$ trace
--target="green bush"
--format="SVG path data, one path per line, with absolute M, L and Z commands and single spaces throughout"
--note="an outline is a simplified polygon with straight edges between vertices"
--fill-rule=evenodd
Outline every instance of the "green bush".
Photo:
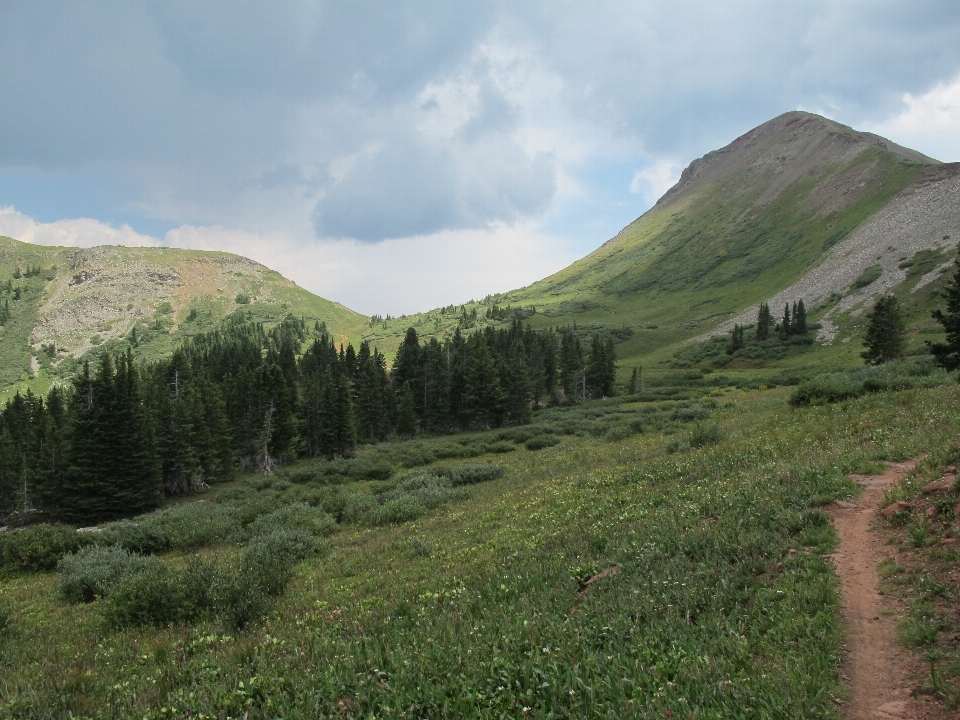
M 107 597 L 103 611 L 106 622 L 115 627 L 158 625 L 180 621 L 192 621 L 208 615 L 215 603 L 215 590 L 222 581 L 222 577 L 215 565 L 193 556 L 179 572 L 172 572 L 162 564 L 158 562 L 142 572 L 125 576 Z
M 426 513 L 427 509 L 421 500 L 414 495 L 404 495 L 393 498 L 371 510 L 370 517 L 372 524 L 377 525 L 397 524 L 413 520 Z
M 945 371 L 937 369 L 927 360 L 912 362 L 905 361 L 891 362 L 877 366 L 867 366 L 818 376 L 798 386 L 790 396 L 789 403 L 795 407 L 836 402 L 862 396 L 871 392 L 895 391 L 913 388 L 933 387 L 949 381 L 950 377 Z
M 175 622 L 182 617 L 185 594 L 178 582 L 178 578 L 157 560 L 157 563 L 139 573 L 124 578 L 109 595 L 103 610 L 104 617 L 111 626 L 118 627 L 149 625 L 160 625 Z
M 60 563 L 60 575 L 59 591 L 63 599 L 72 603 L 86 603 L 109 595 L 125 581 L 136 575 L 164 567 L 156 557 L 139 555 L 119 547 L 89 547 L 75 554 L 65 556 Z
M 624 440 L 632 436 L 637 433 L 629 425 L 616 425 L 610 428 L 604 433 L 603 438 L 610 442 L 614 442 Z
M 457 486 L 490 481 L 502 477 L 505 471 L 502 466 L 487 464 L 475 464 L 471 465 L 461 465 L 441 471 L 441 474 L 448 479 L 453 486 Z
M 698 423 L 695 424 L 690 436 L 689 442 L 691 447 L 695 448 L 699 448 L 720 442 L 724 436 L 718 424 L 714 423 Z
M 142 555 L 157 554 L 170 549 L 170 539 L 165 531 L 155 523 L 148 521 L 135 522 L 130 520 L 108 524 L 96 537 L 96 544 L 103 546 L 119 546 L 131 552 L 138 553 Z
M 488 443 L 483 446 L 483 448 L 486 453 L 497 454 L 512 452 L 516 449 L 514 445 L 505 441 L 498 441 L 496 442 Z
M 95 539 L 92 533 L 78 533 L 73 527 L 51 524 L 40 524 L 17 530 L 10 530 L 0 534 L 0 570 L 9 571 L 37 571 L 54 569 L 63 557 L 93 543 Z
M 159 513 L 153 521 L 169 538 L 170 546 L 176 550 L 190 550 L 225 542 L 235 542 L 242 538 L 243 533 L 239 506 L 247 510 L 252 503 L 236 506 L 229 504 L 218 504 L 203 502 L 196 502 L 169 509 Z
M 871 284 L 881 277 L 882 273 L 882 268 L 879 264 L 868 267 L 852 284 L 852 288 L 859 289 Z
M 551 435 L 541 435 L 530 438 L 523 444 L 527 450 L 534 451 L 555 446 L 560 444 L 560 440 Z
M 694 405 L 678 404 L 671 416 L 671 420 L 682 422 L 687 422 L 707 419 L 711 415 L 710 410 L 699 405 Z
M 460 500 L 466 497 L 464 490 L 453 487 L 450 479 L 429 473 L 419 473 L 405 478 L 394 488 L 378 496 L 376 504 L 369 508 L 367 514 L 372 524 L 379 525 L 404 522 L 415 519 L 430 510 L 452 501 Z
M 228 627 L 242 629 L 252 624 L 269 612 L 273 604 L 273 599 L 281 594 L 292 576 L 295 565 L 315 553 L 315 541 L 311 534 L 302 530 L 283 530 L 254 539 L 247 548 L 235 572 L 222 574 L 213 591 L 215 610 L 219 619 Z
M 250 535 L 255 538 L 286 529 L 298 529 L 306 531 L 314 536 L 325 537 L 335 532 L 337 524 L 333 517 L 321 509 L 301 502 L 294 502 L 256 519 L 248 528 Z

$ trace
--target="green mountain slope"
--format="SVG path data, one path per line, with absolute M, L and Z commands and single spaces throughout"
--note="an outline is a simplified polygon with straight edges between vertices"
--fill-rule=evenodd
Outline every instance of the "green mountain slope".
M 609 325 L 626 325 L 636 332 L 626 346 L 627 354 L 647 353 L 699 334 L 775 295 L 809 273 L 832 247 L 840 245 L 851 232 L 905 190 L 937 170 L 937 162 L 873 136 L 807 113 L 793 112 L 769 121 L 723 148 L 691 163 L 675 186 L 652 209 L 590 255 L 553 276 L 508 296 L 513 303 L 537 305 L 547 323 L 606 321 Z
M 8 395 L 14 388 L 31 386 L 42 391 L 54 378 L 68 376 L 85 354 L 102 348 L 126 346 L 136 334 L 137 354 L 148 359 L 166 354 L 185 336 L 211 329 L 227 316 L 239 311 L 269 324 L 290 313 L 311 321 L 325 322 L 335 336 L 358 343 L 369 319 L 299 287 L 276 272 L 249 259 L 227 253 L 157 248 L 133 248 L 106 246 L 85 249 L 37 246 L 0 236 L 0 304 L 9 302 L 12 318 L 0 328 L 0 389 Z
M 527 321 L 537 327 L 576 324 L 587 332 L 600 330 L 616 334 L 620 358 L 645 364 L 663 362 L 685 343 L 754 320 L 758 303 L 768 300 L 776 316 L 785 303 L 804 298 L 813 321 L 822 321 L 821 342 L 835 342 L 831 352 L 845 362 L 857 359 L 857 342 L 841 348 L 839 342 L 858 332 L 859 316 L 875 294 L 895 289 L 907 303 L 918 330 L 929 323 L 929 308 L 941 274 L 960 238 L 960 164 L 944 164 L 881 138 L 805 112 L 789 112 L 755 128 L 723 148 L 694 161 L 655 206 L 591 254 L 554 275 L 525 288 L 491 297 L 464 309 L 478 309 L 478 324 L 498 321 L 484 318 L 493 305 L 537 310 Z M 457 324 L 457 315 L 436 311 L 407 319 L 424 334 L 448 335 Z M 395 321 L 370 330 L 373 337 L 386 337 L 401 330 Z M 859 288 L 856 283 L 866 270 L 881 273 L 875 282 Z

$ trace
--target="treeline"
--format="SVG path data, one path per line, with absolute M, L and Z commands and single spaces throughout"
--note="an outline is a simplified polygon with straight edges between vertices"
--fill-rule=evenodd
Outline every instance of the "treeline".
M 188 338 L 165 360 L 144 366 L 135 362 L 131 351 L 115 356 L 103 354 L 95 368 L 87 363 L 68 388 L 53 388 L 45 399 L 28 392 L 10 399 L 0 415 L 0 516 L 41 510 L 50 516 L 78 523 L 139 513 L 157 506 L 163 495 L 181 495 L 229 477 L 237 468 L 271 470 L 274 465 L 298 456 L 344 456 L 358 443 L 423 433 L 441 433 L 525 422 L 535 407 L 614 394 L 615 354 L 612 337 L 593 336 L 587 348 L 574 329 L 536 331 L 516 321 L 509 328 L 488 328 L 465 337 L 458 329 L 448 341 L 420 342 L 415 329 L 409 329 L 389 373 L 384 355 L 368 344 L 337 346 L 323 324 L 314 326 L 310 343 L 305 322 L 289 317 L 268 331 L 260 324 L 234 319 L 217 331 Z

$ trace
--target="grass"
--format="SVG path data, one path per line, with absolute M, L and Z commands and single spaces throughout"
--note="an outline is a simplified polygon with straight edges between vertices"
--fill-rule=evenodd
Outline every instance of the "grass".
M 351 521 L 343 496 L 358 493 L 376 501 L 403 487 L 404 479 L 347 481 L 339 485 L 245 478 L 211 491 L 199 508 L 233 507 L 241 529 L 296 500 L 340 519 L 321 554 L 302 560 L 265 616 L 236 630 L 215 615 L 114 630 L 104 600 L 70 606 L 59 599 L 57 573 L 18 574 L 0 582 L 0 604 L 8 607 L 9 640 L 0 644 L 0 716 L 173 717 L 515 717 L 687 717 L 835 717 L 833 698 L 841 695 L 838 587 L 829 564 L 819 556 L 836 541 L 819 505 L 855 493 L 846 469 L 928 453 L 956 441 L 960 387 L 954 386 L 880 393 L 821 407 L 790 409 L 786 389 L 742 392 L 709 410 L 709 419 L 672 420 L 678 403 L 607 402 L 538 414 L 538 434 L 561 438 L 559 445 L 530 452 L 522 439 L 498 439 L 498 431 L 471 434 L 469 442 L 512 445 L 513 453 L 481 455 L 469 462 L 436 459 L 422 471 L 449 479 L 457 465 L 502 467 L 483 482 L 458 485 L 466 495 L 436 506 L 413 520 L 380 526 Z M 167 551 L 160 560 L 174 575 L 196 560 L 237 568 L 242 549 L 229 539 L 200 549 Z M 663 415 L 660 425 L 612 442 L 602 434 L 542 432 L 565 424 L 565 412 L 584 425 Z M 714 443 L 668 456 L 672 425 L 681 436 L 701 422 L 715 423 L 721 435 Z M 402 458 L 412 442 L 365 449 L 380 458 Z M 618 570 L 586 586 L 586 580 L 613 566 Z

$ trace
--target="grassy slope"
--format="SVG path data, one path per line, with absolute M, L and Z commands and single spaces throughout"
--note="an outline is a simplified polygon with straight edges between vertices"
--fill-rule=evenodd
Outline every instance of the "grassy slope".
M 471 489 L 471 498 L 411 523 L 383 528 L 347 526 L 333 536 L 328 555 L 305 564 L 278 608 L 259 629 L 237 633 L 207 625 L 114 631 L 102 626 L 97 606 L 65 606 L 56 598 L 56 574 L 11 578 L 0 584 L 0 601 L 13 606 L 12 634 L 0 647 L 0 714 L 11 717 L 187 715 L 270 717 L 366 716 L 417 717 L 664 717 L 668 710 L 680 717 L 835 717 L 834 697 L 842 697 L 837 589 L 829 564 L 819 556 L 834 542 L 821 514 L 806 508 L 853 491 L 843 473 L 868 470 L 875 461 L 903 459 L 928 451 L 934 464 L 957 452 L 960 389 L 952 385 L 930 390 L 883 394 L 833 406 L 790 411 L 783 391 L 728 392 L 714 417 L 725 437 L 718 445 L 675 455 L 664 454 L 670 438 L 654 432 L 612 442 L 590 437 L 566 437 L 559 446 L 535 453 L 521 449 L 495 458 L 508 471 L 503 479 Z M 620 569 L 580 594 L 577 581 L 614 564 Z M 396 444 L 367 452 L 391 455 Z
M 106 349 L 117 350 L 127 347 L 131 329 L 136 326 L 139 338 L 138 355 L 147 360 L 165 355 L 186 336 L 214 329 L 227 315 L 239 311 L 270 325 L 289 313 L 306 319 L 310 328 L 316 320 L 325 322 L 336 338 L 359 344 L 362 332 L 369 329 L 368 319 L 339 304 L 315 295 L 293 284 L 274 271 L 228 253 L 159 248 L 102 248 L 91 250 L 38 246 L 0 237 L 0 281 L 12 280 L 15 269 L 39 266 L 43 271 L 42 276 L 12 281 L 23 289 L 23 300 L 11 303 L 14 319 L 0 330 L 0 399 L 27 387 L 43 393 L 54 379 L 67 377 L 84 357 L 92 357 Z M 56 336 L 61 352 L 53 359 L 31 346 L 31 335 L 39 319 L 52 316 L 57 301 L 68 301 L 66 314 L 81 318 L 78 325 L 70 325 L 72 331 Z M 80 269 L 92 269 L 96 280 L 78 284 L 71 280 Z M 31 357 L 36 357 L 40 368 L 36 379 L 29 376 Z M 177 273 L 178 284 L 166 284 L 156 278 Z M 234 301 L 241 292 L 251 298 L 251 304 L 241 305 Z M 160 301 L 170 302 L 170 312 L 163 312 Z M 84 317 L 92 309 L 104 318 Z
M 629 337 L 617 346 L 624 367 L 640 364 L 649 368 L 668 364 L 677 347 L 792 284 L 816 265 L 825 252 L 914 181 L 935 161 L 810 115 L 794 112 L 765 125 L 697 163 L 724 167 L 719 171 L 680 185 L 657 205 L 598 250 L 554 275 L 532 285 L 466 306 L 482 314 L 494 303 L 538 310 L 528 321 L 536 327 L 576 324 L 583 330 L 621 331 Z M 370 329 L 370 336 L 385 345 L 396 341 L 407 324 L 414 324 L 422 335 L 448 336 L 456 325 L 456 317 L 434 311 Z M 858 360 L 858 350 L 840 342 L 844 336 L 856 335 L 862 322 L 846 317 L 836 343 L 820 353 L 829 366 Z M 770 187 L 777 184 L 781 152 L 793 153 L 790 162 L 802 167 L 771 196 Z M 798 146 L 786 119 L 794 116 L 820 128 L 807 134 L 808 146 Z M 909 297 L 918 317 L 929 311 L 927 300 Z M 808 308 L 814 321 L 827 308 Z

